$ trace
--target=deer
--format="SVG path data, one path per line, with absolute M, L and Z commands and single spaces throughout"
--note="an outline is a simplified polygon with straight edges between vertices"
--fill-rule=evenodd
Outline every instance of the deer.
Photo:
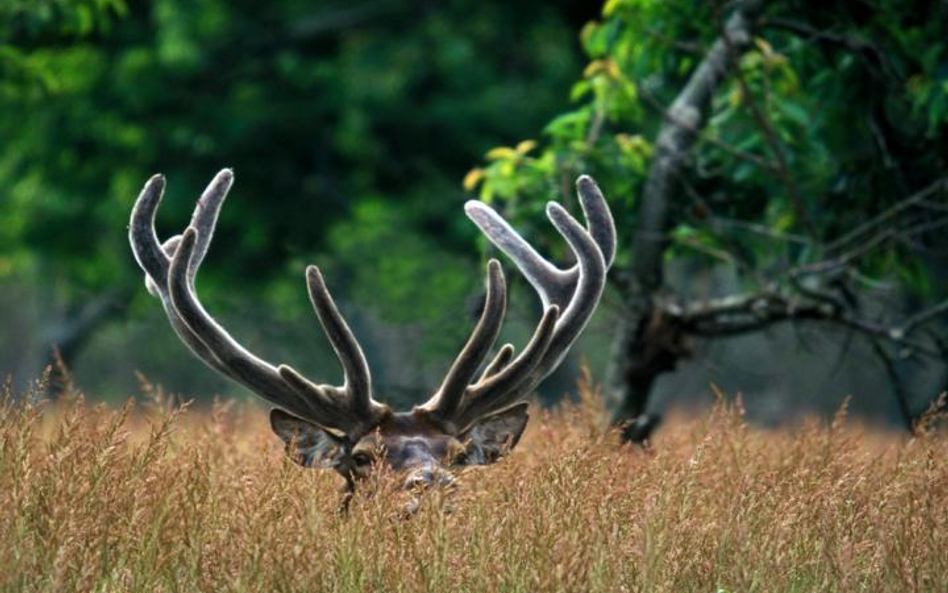
M 548 202 L 546 216 L 568 245 L 576 262 L 564 269 L 542 257 L 512 226 L 485 202 L 469 200 L 464 211 L 491 243 L 512 261 L 539 296 L 543 312 L 530 339 L 517 356 L 513 344 L 504 344 L 490 357 L 505 315 L 507 298 L 505 277 L 499 260 L 491 258 L 486 265 L 486 293 L 478 321 L 438 387 L 426 402 L 400 412 L 377 400 L 367 360 L 360 345 L 333 299 L 317 266 L 306 267 L 305 274 L 310 302 L 344 372 L 341 386 L 314 382 L 287 364 L 271 364 L 243 347 L 203 306 L 195 289 L 196 275 L 208 251 L 220 211 L 234 180 L 233 170 L 223 169 L 215 176 L 198 200 L 189 225 L 183 233 L 160 242 L 154 220 L 165 190 L 165 176 L 157 174 L 148 179 L 133 206 L 128 233 L 134 257 L 145 275 L 146 290 L 160 301 L 173 331 L 195 356 L 212 369 L 244 387 L 273 406 L 269 413 L 270 425 L 291 459 L 302 467 L 335 470 L 345 479 L 343 506 L 375 466 L 382 465 L 394 471 L 405 489 L 414 491 L 453 486 L 458 468 L 494 464 L 518 444 L 529 419 L 527 399 L 540 382 L 557 368 L 590 319 L 599 303 L 616 250 L 616 232 L 612 216 L 603 194 L 590 176 L 580 176 L 575 184 L 586 224 L 579 223 L 559 202 Z

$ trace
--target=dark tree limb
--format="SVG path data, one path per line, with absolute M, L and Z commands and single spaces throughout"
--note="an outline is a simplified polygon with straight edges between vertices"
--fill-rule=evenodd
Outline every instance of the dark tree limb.
M 858 316 L 848 307 L 805 296 L 801 297 L 784 294 L 776 290 L 768 290 L 691 303 L 686 307 L 666 305 L 664 314 L 675 321 L 683 333 L 706 338 L 718 338 L 745 334 L 761 330 L 778 323 L 794 321 L 821 321 L 854 331 L 873 339 L 886 341 L 912 352 L 934 358 L 941 358 L 943 354 L 937 347 L 910 337 L 907 327 L 914 329 L 922 322 L 927 322 L 938 316 L 948 314 L 948 300 L 939 303 L 900 323 L 885 324 Z
M 808 39 L 841 47 L 848 51 L 865 57 L 871 71 L 880 78 L 896 82 L 901 82 L 902 78 L 892 64 L 888 56 L 877 46 L 860 37 L 834 31 L 817 29 L 804 22 L 791 19 L 776 17 L 762 18 L 759 26 L 788 31 Z
M 914 315 L 909 318 L 897 329 L 898 335 L 903 336 L 909 335 L 913 331 L 934 318 L 948 313 L 948 300 L 941 303 Z
M 871 343 L 875 353 L 882 363 L 888 377 L 894 393 L 904 425 L 907 431 L 914 433 L 915 422 L 908 403 L 908 395 L 904 383 L 892 358 L 878 339 L 872 339 Z
M 838 252 L 856 242 L 865 242 L 867 237 L 878 236 L 879 230 L 889 227 L 907 211 L 914 207 L 923 206 L 927 203 L 929 199 L 941 193 L 948 193 L 948 177 L 942 177 L 927 186 L 914 194 L 904 199 L 838 238 L 826 244 L 826 249 L 828 253 Z
M 106 322 L 123 312 L 131 300 L 131 291 L 127 289 L 105 291 L 81 304 L 69 315 L 44 331 L 43 338 L 48 347 L 49 355 L 51 362 L 54 351 L 58 352 L 64 363 L 69 364 L 91 335 Z
M 696 128 L 686 121 L 677 119 L 670 110 L 666 110 L 650 92 L 639 85 L 642 98 L 652 107 L 661 113 L 663 118 L 671 122 L 678 127 L 689 130 L 698 137 L 699 141 L 708 143 L 735 157 L 752 163 L 766 170 L 777 170 L 778 164 L 758 155 L 741 149 L 719 138 L 701 134 L 701 128 Z
M 660 288 L 664 280 L 662 258 L 667 242 L 665 231 L 669 224 L 668 213 L 676 188 L 675 179 L 685 163 L 698 136 L 696 132 L 704 127 L 707 108 L 714 93 L 731 70 L 733 53 L 742 51 L 751 43 L 753 22 L 762 5 L 759 1 L 741 2 L 724 25 L 723 35 L 714 42 L 681 91 L 667 111 L 668 115 L 659 132 L 655 147 L 655 154 L 644 185 L 633 247 L 632 272 L 640 290 L 651 292 Z
M 54 388 L 63 385 L 67 382 L 66 372 L 78 354 L 98 329 L 110 321 L 123 314 L 131 301 L 131 290 L 126 288 L 105 291 L 84 302 L 49 326 L 41 333 L 45 349 L 43 366 L 54 369 L 54 376 L 49 385 Z
M 736 44 L 741 42 L 733 38 L 727 26 L 718 15 L 721 39 L 730 50 L 726 54 L 729 59 L 742 95 L 751 114 L 764 136 L 766 142 L 777 164 L 776 172 L 785 187 L 789 198 L 802 224 L 813 237 L 817 237 L 815 227 L 803 201 L 795 179 L 791 171 L 781 142 L 773 125 L 764 108 L 759 104 L 751 91 L 750 86 L 740 66 Z M 716 14 L 720 15 L 720 3 L 716 3 Z
M 743 51 L 751 42 L 754 23 L 763 5 L 761 0 L 739 1 L 724 26 L 725 34 L 714 41 L 667 111 L 655 144 L 655 153 L 642 191 L 632 252 L 633 258 L 629 269 L 619 273 L 630 294 L 629 310 L 616 335 L 615 354 L 607 371 L 608 392 L 617 402 L 616 418 L 619 422 L 643 415 L 653 383 L 658 375 L 672 369 L 687 347 L 679 342 L 677 332 L 665 332 L 660 309 L 654 307 L 664 282 L 664 252 L 668 244 L 669 213 L 678 185 L 677 181 L 704 124 L 711 99 L 735 63 L 730 53 Z

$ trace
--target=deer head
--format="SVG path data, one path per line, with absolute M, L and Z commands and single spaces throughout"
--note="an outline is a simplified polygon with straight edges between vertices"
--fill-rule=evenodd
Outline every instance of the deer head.
M 575 264 L 563 270 L 543 258 L 489 206 L 473 200 L 465 205 L 466 214 L 504 254 L 508 255 L 538 293 L 544 310 L 531 340 L 516 357 L 513 345 L 505 343 L 484 366 L 500 330 L 506 306 L 506 284 L 499 261 L 491 259 L 487 265 L 486 298 L 482 314 L 466 344 L 429 400 L 407 412 L 397 412 L 375 399 L 370 371 L 359 344 L 337 308 L 318 269 L 311 265 L 305 272 L 311 302 L 345 373 L 342 386 L 314 383 L 286 364 L 272 365 L 242 347 L 203 307 L 195 291 L 195 276 L 208 250 L 219 212 L 234 178 L 227 168 L 218 173 L 198 201 L 190 224 L 183 233 L 160 243 L 153 224 L 166 182 L 161 174 L 147 181 L 132 210 L 129 232 L 134 256 L 145 273 L 146 289 L 160 300 L 175 333 L 201 361 L 276 406 L 270 413 L 271 428 L 284 442 L 291 457 L 302 466 L 333 469 L 343 475 L 350 488 L 378 462 L 404 474 L 404 486 L 411 488 L 452 484 L 452 467 L 492 464 L 516 445 L 528 421 L 526 396 L 560 364 L 597 307 L 615 251 L 615 228 L 607 204 L 591 177 L 581 176 L 576 184 L 587 224 L 582 226 L 559 203 L 549 203 L 547 216 L 575 254 Z

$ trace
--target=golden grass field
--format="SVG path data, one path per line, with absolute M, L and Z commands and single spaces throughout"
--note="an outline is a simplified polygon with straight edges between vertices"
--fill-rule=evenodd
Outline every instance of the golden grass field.
M 385 472 L 362 487 L 346 516 L 338 512 L 340 478 L 333 473 L 301 469 L 285 459 L 260 406 L 238 405 L 173 411 L 155 389 L 150 403 L 116 409 L 90 405 L 73 395 L 53 404 L 26 405 L 7 398 L 0 412 L 0 591 L 190 592 L 195 591 L 430 591 L 582 591 L 699 592 L 948 591 L 948 439 L 931 433 L 913 438 L 870 430 L 838 417 L 833 423 L 806 422 L 791 429 L 764 431 L 745 425 L 739 404 L 720 404 L 699 418 L 670 421 L 657 437 L 651 452 L 621 445 L 603 427 L 601 407 L 595 395 L 584 389 L 583 403 L 548 412 L 535 411 L 525 439 L 509 458 L 492 467 L 467 470 L 453 493 L 431 492 L 413 519 L 401 518 L 402 498 Z

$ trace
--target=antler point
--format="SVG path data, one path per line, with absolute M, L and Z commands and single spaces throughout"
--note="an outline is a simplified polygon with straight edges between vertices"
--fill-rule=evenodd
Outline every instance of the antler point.
M 464 209 L 467 216 L 477 224 L 480 225 L 480 221 L 484 220 L 484 217 L 489 215 L 492 210 L 489 206 L 478 200 L 470 200 L 465 203 Z
M 306 269 L 306 276 L 308 281 L 312 283 L 316 283 L 320 285 L 320 286 L 324 286 L 325 284 L 321 271 L 316 265 L 309 265 Z
M 277 368 L 278 373 L 283 379 L 294 383 L 298 383 L 302 380 L 302 376 L 294 369 L 290 366 L 286 364 L 279 364 Z
M 151 193 L 153 197 L 147 199 L 153 200 L 157 203 L 161 199 L 166 183 L 166 179 L 164 175 L 160 173 L 156 173 L 149 178 L 144 187 L 141 194 L 140 198 Z
M 548 217 L 555 222 L 556 218 L 562 219 L 563 216 L 568 216 L 568 214 L 564 207 L 560 204 L 554 201 L 549 201 L 546 206 L 546 212 Z

